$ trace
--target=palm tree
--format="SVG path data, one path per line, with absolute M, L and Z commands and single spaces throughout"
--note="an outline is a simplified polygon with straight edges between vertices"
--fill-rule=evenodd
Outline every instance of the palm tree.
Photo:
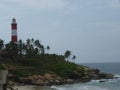
M 29 47 L 30 45 L 30 39 L 27 39 L 26 42 Z
M 76 56 L 74 54 L 72 58 L 72 59 L 74 62 L 75 63 Z
M 45 53 L 45 49 L 43 45 L 41 47 L 41 52 L 44 56 Z
M 71 51 L 67 50 L 66 51 L 64 54 L 64 56 L 67 60 L 68 62 L 68 59 L 70 56 L 71 55 Z
M 26 51 L 26 55 L 29 57 L 33 56 L 34 54 L 35 56 L 34 49 L 35 51 L 34 43 L 34 39 L 33 38 L 31 39 L 27 39 L 26 42 L 26 48 L 27 46 Z
M 37 46 L 39 53 L 41 51 L 42 53 L 43 48 L 39 40 L 35 40 L 34 45 L 35 43 L 36 48 Z
M 0 40 L 0 49 L 1 51 L 4 47 L 4 42 L 1 38 Z
M 47 49 L 48 52 L 50 49 L 50 47 L 48 45 L 46 49 Z
M 22 55 L 23 45 L 22 40 L 19 40 L 18 43 L 19 54 Z
M 50 48 L 48 45 L 46 49 L 49 50 Z
M 11 42 L 5 45 L 6 46 L 6 50 L 9 54 L 10 56 L 15 57 L 18 55 L 18 45 L 12 41 Z
M 38 54 L 39 52 L 38 48 L 35 48 L 33 53 L 34 55 L 34 56 Z
M 31 39 L 32 43 L 34 43 L 34 38 Z

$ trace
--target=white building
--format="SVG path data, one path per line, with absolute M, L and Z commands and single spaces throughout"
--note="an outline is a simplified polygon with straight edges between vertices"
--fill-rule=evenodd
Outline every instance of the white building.
M 8 70 L 0 70 L 0 90 L 3 90 L 3 85 L 6 84 L 7 74 L 8 74 Z

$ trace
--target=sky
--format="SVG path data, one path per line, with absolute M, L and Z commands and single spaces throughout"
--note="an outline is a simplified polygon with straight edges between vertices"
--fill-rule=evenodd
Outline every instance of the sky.
M 49 52 L 52 53 L 62 54 L 63 55 L 66 50 L 70 50 L 74 56 L 75 55 L 77 56 L 76 61 L 77 63 L 88 62 L 120 62 L 120 0 L 0 0 L 0 38 L 8 42 L 11 40 L 11 26 L 12 18 L 16 18 L 18 26 L 18 39 L 22 39 L 24 41 L 29 38 L 39 39 L 45 46 L 49 45 L 51 49 Z

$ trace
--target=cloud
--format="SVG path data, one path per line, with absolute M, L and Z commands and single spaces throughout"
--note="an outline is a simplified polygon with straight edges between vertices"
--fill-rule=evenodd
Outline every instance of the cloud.
M 5 4 L 3 5 L 8 4 L 13 4 L 13 6 L 19 6 L 23 8 L 23 7 L 25 8 L 32 9 L 47 10 L 55 10 L 53 9 L 57 10 L 55 9 L 59 10 L 61 9 L 63 10 L 65 9 L 70 10 L 74 10 L 79 8 L 77 7 L 82 8 L 91 8 L 110 7 L 114 8 L 118 7 L 116 8 L 120 7 L 120 0 L 82 0 L 76 1 L 78 0 L 73 1 L 67 0 L 2 0 L 1 2 Z M 2 4 L 0 2 L 0 8 Z
M 62 9 L 67 6 L 68 2 L 65 0 L 11 0 L 11 2 L 21 5 L 27 8 L 31 8 L 40 9 L 45 9 L 43 10 L 50 9 Z
M 115 8 L 120 8 L 120 0 L 106 0 L 106 5 L 107 3 L 108 7 Z
M 77 4 L 75 0 L 75 3 L 71 3 L 74 1 L 64 0 L 9 0 L 11 1 L 7 0 L 2 0 L 2 3 L 0 3 L 0 7 L 1 11 L 0 12 L 3 13 L 7 13 L 5 16 L 8 14 L 9 11 L 9 17 L 11 12 L 11 17 L 14 13 L 15 16 L 22 16 L 22 14 L 25 15 L 22 13 L 26 13 L 27 9 L 29 12 L 30 10 L 33 11 L 46 11 L 44 12 L 49 11 L 54 11 L 55 9 L 55 13 L 56 12 L 60 15 L 67 15 L 74 11 L 78 10 L 80 6 L 78 5 Z
M 79 3 L 80 7 L 84 9 L 87 8 L 119 8 L 120 6 L 120 0 L 80 0 Z
M 84 27 L 88 29 L 91 28 L 93 29 L 91 30 L 100 31 L 98 30 L 103 31 L 109 31 L 107 32 L 111 31 L 115 32 L 115 31 L 120 33 L 120 22 L 92 22 L 94 23 L 89 23 L 85 25 L 88 27 Z

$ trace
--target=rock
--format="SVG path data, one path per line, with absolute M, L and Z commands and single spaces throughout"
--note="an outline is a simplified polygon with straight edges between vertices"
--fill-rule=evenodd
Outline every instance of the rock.
M 72 79 L 67 79 L 66 82 L 68 84 L 72 84 L 76 82 Z
M 91 79 L 97 80 L 98 79 L 113 79 L 115 77 L 111 74 L 105 73 L 104 72 L 100 72 L 100 70 L 98 69 L 93 69 L 92 67 L 91 72 L 92 76 L 91 74 Z
M 95 74 L 93 74 L 91 78 L 91 79 L 96 80 L 99 78 L 99 75 Z
M 60 77 L 53 73 L 51 73 L 53 74 L 47 73 L 43 76 L 39 75 L 35 75 L 27 77 L 23 77 L 19 78 L 20 83 L 28 84 L 37 85 L 43 85 L 41 86 L 46 85 L 48 86 L 53 85 L 59 85 L 64 83 L 65 82 L 63 78 Z
M 100 70 L 98 69 L 91 69 L 92 72 L 96 74 L 99 74 Z
M 21 83 L 26 84 L 31 84 L 31 80 L 28 78 L 20 77 L 18 81 Z
M 47 86 L 56 85 L 67 84 L 71 84 L 81 82 L 88 82 L 92 80 L 92 79 L 96 80 L 101 79 L 112 79 L 113 77 L 113 75 L 111 74 L 109 74 L 101 72 L 97 69 L 85 68 L 80 69 L 83 71 L 77 70 L 75 71 L 70 73 L 67 79 L 65 79 L 56 75 L 55 73 L 49 72 L 44 75 L 34 75 L 26 77 L 21 77 L 19 78 L 19 82 L 25 84 L 40 85 L 42 86 L 47 85 Z M 103 82 L 105 81 L 101 81 L 99 82 Z
M 99 82 L 104 82 L 109 81 L 105 79 L 101 79 L 103 80 L 99 80 Z
M 99 78 L 102 79 L 113 79 L 115 77 L 111 74 L 109 74 L 101 72 L 99 74 Z

